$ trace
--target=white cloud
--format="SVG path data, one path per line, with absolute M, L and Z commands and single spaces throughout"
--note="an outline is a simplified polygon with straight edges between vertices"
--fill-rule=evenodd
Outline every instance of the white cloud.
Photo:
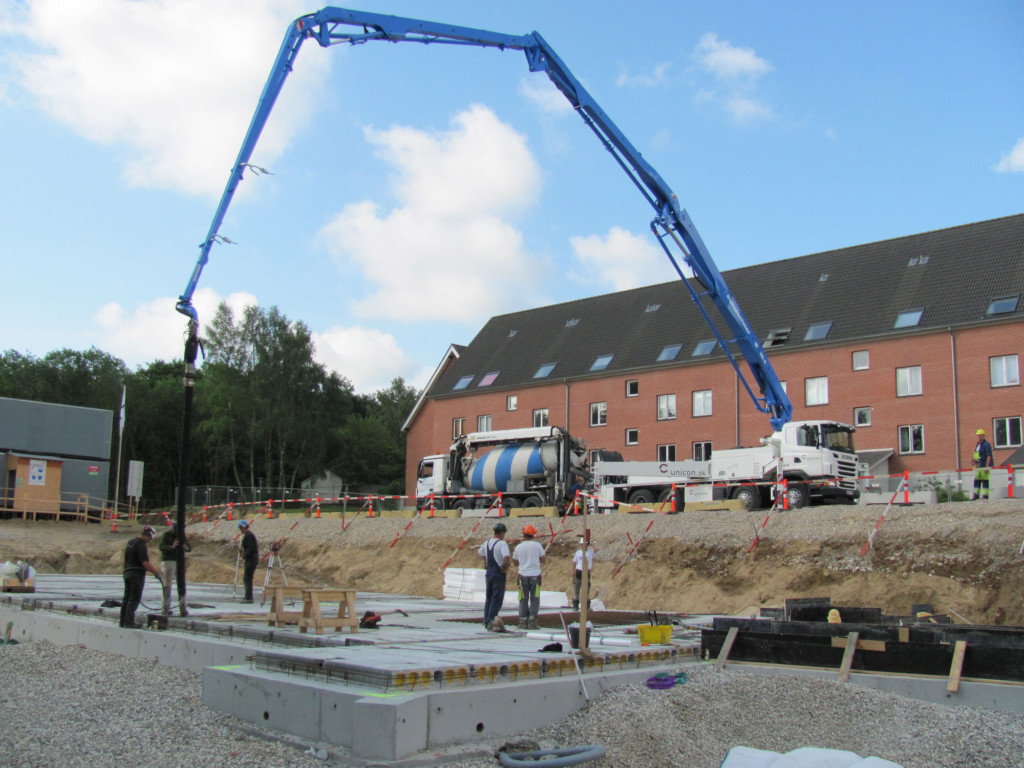
M 570 113 L 574 110 L 569 100 L 557 88 L 544 73 L 536 73 L 521 79 L 519 87 L 519 92 L 538 107 L 543 113 L 564 114 Z
M 343 272 L 356 267 L 373 286 L 372 292 L 354 305 L 353 311 L 364 317 L 455 319 L 478 325 L 482 310 L 491 315 L 512 307 L 522 307 L 525 297 L 539 301 L 537 286 L 543 283 L 542 264 L 524 249 L 521 233 L 504 218 L 534 203 L 540 188 L 540 170 L 522 137 L 483 106 L 474 106 L 454 117 L 451 131 L 436 134 L 401 126 L 384 131 L 366 130 L 367 139 L 377 146 L 377 154 L 397 170 L 394 189 L 401 206 L 382 214 L 378 205 L 370 200 L 348 205 L 321 230 L 318 236 L 336 258 Z
M 728 111 L 738 123 L 744 123 L 759 119 L 772 118 L 773 110 L 761 101 L 755 98 L 737 95 L 732 95 L 726 99 L 725 104 Z
M 131 367 L 147 364 L 151 361 L 182 359 L 184 352 L 184 337 L 188 319 L 175 310 L 176 299 L 161 297 L 137 305 L 132 311 L 115 302 L 104 305 L 94 315 L 93 320 L 98 327 L 95 346 L 123 360 Z M 211 322 L 222 297 L 212 289 L 200 288 L 193 295 L 193 303 L 202 322 Z M 256 297 L 244 292 L 237 292 L 224 299 L 238 319 L 247 305 L 258 305 Z
M 394 378 L 402 376 L 411 386 L 423 386 L 413 383 L 417 377 L 422 375 L 419 363 L 403 351 L 394 337 L 379 330 L 357 326 L 348 327 L 336 326 L 322 333 L 313 333 L 317 361 L 347 378 L 353 385 L 356 392 L 369 393 L 388 387 Z
M 1000 161 L 994 168 L 997 172 L 1024 172 L 1024 138 L 1021 138 L 1009 153 L 1004 154 Z
M 585 279 L 592 285 L 595 279 L 618 291 L 671 280 L 674 274 L 663 251 L 648 237 L 636 235 L 619 227 L 611 227 L 605 237 L 597 235 L 571 237 L 570 242 L 578 263 L 578 269 L 574 275 L 578 279 Z
M 755 80 L 773 69 L 772 65 L 758 56 L 752 48 L 739 48 L 726 41 L 720 41 L 715 33 L 705 33 L 696 46 L 695 54 L 700 65 L 721 80 L 736 80 L 740 79 Z
M 126 148 L 123 175 L 129 185 L 173 189 L 195 194 L 216 195 L 221 192 L 289 22 L 310 8 L 303 0 L 27 0 L 23 15 L 15 21 L 8 19 L 4 32 L 21 35 L 39 47 L 36 53 L 15 55 L 24 87 L 35 96 L 50 115 L 91 141 Z M 294 69 L 253 159 L 264 166 L 276 158 L 308 115 L 318 92 L 317 84 L 329 69 L 329 57 L 310 41 Z
M 702 69 L 710 73 L 718 83 L 718 88 L 699 87 L 694 98 L 695 102 L 716 104 L 732 117 L 735 122 L 742 124 L 775 118 L 774 109 L 756 94 L 758 82 L 761 77 L 774 69 L 770 63 L 758 56 L 752 48 L 740 48 L 718 38 L 714 33 L 706 33 L 701 38 L 694 50 L 693 55 Z
M 643 74 L 631 75 L 624 67 L 616 79 L 616 84 L 621 87 L 626 86 L 652 88 L 663 86 L 670 84 L 669 71 L 671 67 L 671 62 L 663 62 L 656 65 L 650 74 Z

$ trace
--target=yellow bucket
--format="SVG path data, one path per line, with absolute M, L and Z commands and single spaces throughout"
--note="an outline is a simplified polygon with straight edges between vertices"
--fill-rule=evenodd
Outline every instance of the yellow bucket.
M 641 644 L 670 644 L 672 632 L 672 625 L 638 625 L 637 628 Z

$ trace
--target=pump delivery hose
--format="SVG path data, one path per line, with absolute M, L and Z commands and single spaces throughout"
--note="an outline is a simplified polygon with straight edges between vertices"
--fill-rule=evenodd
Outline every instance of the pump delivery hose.
M 574 765 L 599 759 L 605 756 L 606 750 L 603 745 L 583 745 L 583 746 L 515 753 L 502 752 L 498 754 L 500 764 L 509 768 L 527 766 L 534 768 L 557 768 Z M 542 759 L 549 755 L 550 759 Z

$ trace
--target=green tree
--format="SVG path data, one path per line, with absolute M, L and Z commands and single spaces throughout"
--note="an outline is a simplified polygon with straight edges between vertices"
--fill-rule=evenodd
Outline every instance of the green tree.
M 202 400 L 203 420 L 200 427 L 215 474 L 235 485 L 253 487 L 262 479 L 270 486 L 295 487 L 305 478 L 324 473 L 333 430 L 348 418 L 353 408 L 351 386 L 344 378 L 327 372 L 315 359 L 311 332 L 303 323 L 290 321 L 276 308 L 247 307 L 237 323 L 230 309 L 222 303 L 206 333 L 205 385 L 196 397 Z

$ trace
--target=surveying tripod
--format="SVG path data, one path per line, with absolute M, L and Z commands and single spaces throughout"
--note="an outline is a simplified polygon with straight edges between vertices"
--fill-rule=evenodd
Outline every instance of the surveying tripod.
M 265 590 L 269 587 L 272 579 L 272 574 L 276 566 L 280 571 L 285 587 L 288 587 L 288 579 L 280 555 L 280 551 L 282 542 L 276 541 L 271 543 L 269 556 L 267 564 L 267 568 L 263 585 Z

